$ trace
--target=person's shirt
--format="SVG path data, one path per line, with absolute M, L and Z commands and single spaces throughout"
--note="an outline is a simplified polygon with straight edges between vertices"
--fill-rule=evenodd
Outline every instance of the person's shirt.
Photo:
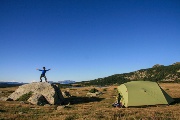
M 49 71 L 51 69 L 45 70 L 38 69 L 40 70 L 38 71 L 42 71 L 42 74 L 45 75 L 46 71 Z

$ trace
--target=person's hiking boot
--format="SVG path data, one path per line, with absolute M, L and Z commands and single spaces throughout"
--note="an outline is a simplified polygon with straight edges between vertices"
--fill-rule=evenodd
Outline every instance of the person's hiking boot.
M 40 82 L 42 82 L 41 80 Z

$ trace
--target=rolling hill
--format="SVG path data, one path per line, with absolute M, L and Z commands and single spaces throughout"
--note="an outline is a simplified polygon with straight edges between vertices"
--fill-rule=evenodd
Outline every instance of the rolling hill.
M 165 82 L 180 82 L 180 62 L 177 62 L 173 64 L 168 66 L 161 65 L 157 64 L 152 67 L 153 68 L 141 69 L 133 72 L 120 74 L 115 74 L 107 77 L 101 78 L 96 79 L 87 81 L 80 82 L 79 84 L 84 85 L 98 85 L 102 86 L 106 85 L 121 84 L 125 82 L 132 81 L 142 80 L 147 81 Z

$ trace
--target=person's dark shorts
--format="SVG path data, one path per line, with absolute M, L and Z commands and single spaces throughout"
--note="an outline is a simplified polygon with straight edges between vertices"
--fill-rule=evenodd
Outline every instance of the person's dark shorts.
M 41 74 L 41 77 L 46 77 L 45 74 Z

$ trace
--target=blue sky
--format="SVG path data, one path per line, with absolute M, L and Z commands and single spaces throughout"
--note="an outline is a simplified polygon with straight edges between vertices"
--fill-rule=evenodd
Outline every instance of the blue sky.
M 69 80 L 82 81 L 90 80 L 115 74 L 126 73 L 141 69 L 149 68 L 156 64 L 169 65 L 180 61 L 180 57 L 179 53 L 180 49 L 180 0 L 0 0 L 0 81 L 13 81 L 24 82 L 39 81 L 40 72 L 35 69 L 44 67 L 53 69 L 46 74 L 48 80 L 53 81 Z

